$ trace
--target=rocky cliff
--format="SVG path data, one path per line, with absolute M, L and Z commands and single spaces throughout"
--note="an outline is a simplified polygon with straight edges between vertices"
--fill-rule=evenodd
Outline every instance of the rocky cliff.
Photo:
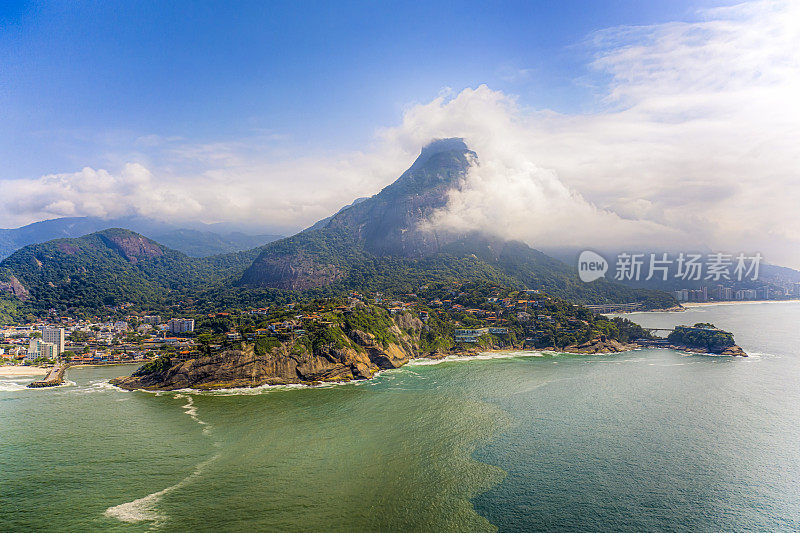
M 355 329 L 348 332 L 347 337 L 337 343 L 309 348 L 301 339 L 280 343 L 261 355 L 256 353 L 254 344 L 244 344 L 240 350 L 229 350 L 221 353 L 189 360 L 162 368 L 155 366 L 152 372 L 137 372 L 133 376 L 113 379 L 111 383 L 124 389 L 167 390 L 191 388 L 204 390 L 286 384 L 308 384 L 368 379 L 380 370 L 400 367 L 412 358 L 421 356 L 418 339 L 424 325 L 418 319 L 409 315 L 400 315 L 390 330 L 396 342 L 381 343 L 370 333 Z
M 30 296 L 29 292 L 14 275 L 10 275 L 7 281 L 0 281 L 0 292 L 6 292 L 18 298 L 23 301 L 27 300 Z
M 582 344 L 577 344 L 568 346 L 563 350 L 568 353 L 579 354 L 592 354 L 615 353 L 628 351 L 637 347 L 637 344 L 623 343 L 616 340 L 608 338 L 602 335 Z

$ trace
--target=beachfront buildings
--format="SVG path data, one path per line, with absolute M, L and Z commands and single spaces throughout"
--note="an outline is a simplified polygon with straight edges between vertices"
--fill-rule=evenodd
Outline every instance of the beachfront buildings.
M 758 292 L 753 289 L 744 289 L 742 290 L 737 290 L 735 293 L 735 300 L 756 300 L 758 297 Z
M 41 328 L 42 335 L 41 340 L 45 343 L 53 344 L 56 348 L 56 357 L 64 351 L 65 341 L 65 332 L 64 328 L 50 327 L 46 326 Z
M 718 285 L 713 292 L 716 299 L 722 301 L 729 301 L 733 299 L 733 290 L 731 287 L 727 287 L 723 285 Z
M 30 339 L 30 343 L 26 355 L 25 360 L 31 362 L 41 357 L 47 359 L 53 360 L 57 358 L 60 352 L 58 350 L 57 346 L 53 343 L 46 342 L 38 338 Z

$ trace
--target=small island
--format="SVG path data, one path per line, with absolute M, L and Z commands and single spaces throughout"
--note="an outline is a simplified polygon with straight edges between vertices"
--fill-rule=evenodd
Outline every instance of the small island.
M 742 348 L 735 344 L 733 334 L 715 327 L 712 323 L 697 323 L 693 326 L 676 326 L 667 338 L 668 348 L 697 353 L 709 353 L 719 355 L 748 357 Z

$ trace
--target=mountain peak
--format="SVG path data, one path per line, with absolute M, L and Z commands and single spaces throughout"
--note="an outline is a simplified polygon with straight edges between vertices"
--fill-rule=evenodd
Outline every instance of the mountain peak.
M 122 228 L 110 228 L 96 233 L 97 236 L 110 248 L 118 253 L 129 262 L 135 263 L 140 260 L 163 256 L 165 252 L 163 247 L 159 244 L 133 231 Z
M 438 166 L 447 165 L 447 160 L 455 158 L 464 157 L 469 154 L 473 157 L 477 157 L 475 153 L 470 150 L 465 142 L 462 138 L 448 138 L 433 140 L 422 148 L 420 154 L 406 173 L 407 174 L 428 166 Z M 402 180 L 402 175 L 399 181 Z
M 414 164 L 396 180 L 373 197 L 339 212 L 327 223 L 326 227 L 341 230 L 363 244 L 370 252 L 380 255 L 419 257 L 435 253 L 444 241 L 451 238 L 421 227 L 436 210 L 445 206 L 448 200 L 449 191 L 459 188 L 476 156 L 460 138 L 434 140 L 424 147 Z
M 445 138 L 443 139 L 435 139 L 423 147 L 421 151 L 420 157 L 429 157 L 437 153 L 449 151 L 458 151 L 465 152 L 470 150 L 463 138 Z

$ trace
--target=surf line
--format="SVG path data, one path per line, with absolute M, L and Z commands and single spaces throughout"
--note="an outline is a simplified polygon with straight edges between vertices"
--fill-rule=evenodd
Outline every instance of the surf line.
M 177 483 L 161 490 L 135 500 L 110 507 L 104 512 L 105 516 L 129 523 L 145 521 L 154 522 L 153 526 L 158 527 L 166 520 L 167 516 L 159 513 L 157 505 L 164 496 L 188 484 L 201 475 L 207 466 L 219 458 L 221 454 L 217 454 L 198 464 L 190 474 Z M 174 398 L 187 400 L 182 408 L 187 415 L 201 426 L 204 435 L 208 435 L 211 428 L 210 424 L 200 419 L 192 395 L 178 394 Z

